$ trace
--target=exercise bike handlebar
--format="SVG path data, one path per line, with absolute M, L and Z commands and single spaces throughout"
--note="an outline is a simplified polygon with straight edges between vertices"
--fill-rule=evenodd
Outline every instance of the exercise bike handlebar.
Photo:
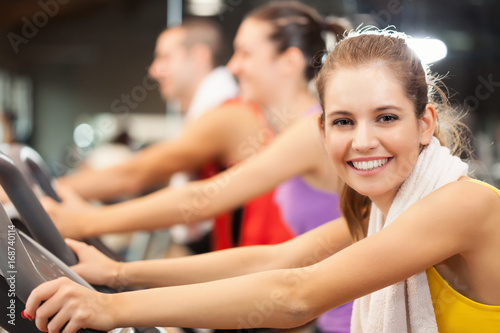
M 75 265 L 78 261 L 76 256 L 67 245 L 50 218 L 40 203 L 38 199 L 17 168 L 11 159 L 4 154 L 0 152 L 0 183 L 19 213 L 22 219 L 27 222 L 26 226 L 35 239 L 69 266 Z
M 24 244 L 21 240 L 29 241 L 29 238 L 23 234 L 23 237 L 17 232 L 5 212 L 2 205 L 0 203 L 0 224 L 1 228 L 0 237 L 0 246 L 4 249 L 9 249 L 10 252 L 14 253 L 11 262 L 3 259 L 0 263 L 0 270 L 9 284 L 15 285 L 14 289 L 17 297 L 25 304 L 33 289 L 46 281 L 33 264 L 32 259 L 28 253 Z M 81 329 L 77 333 L 104 333 L 106 332 L 90 329 Z M 47 252 L 44 253 L 57 263 L 58 259 Z M 89 287 L 82 279 L 80 283 Z M 37 245 L 31 244 L 32 247 Z

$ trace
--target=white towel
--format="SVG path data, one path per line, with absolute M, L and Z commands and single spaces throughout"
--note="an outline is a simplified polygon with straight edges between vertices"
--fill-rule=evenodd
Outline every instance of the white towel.
M 204 78 L 197 89 L 186 114 L 186 121 L 192 121 L 198 118 L 207 111 L 208 111 L 219 106 L 228 100 L 237 97 L 239 93 L 239 87 L 234 77 L 226 67 L 221 66 L 216 68 Z
M 351 333 L 401 333 L 405 332 L 418 333 L 437 333 L 438 331 L 425 271 L 413 276 L 402 282 L 392 285 L 356 300 L 354 304 L 351 325 Z M 429 144 L 421 153 L 414 168 L 399 190 L 392 204 L 386 220 L 378 208 L 372 204 L 368 230 L 368 236 L 372 235 L 391 223 L 403 212 L 417 201 L 441 187 L 466 175 L 469 167 L 457 157 L 451 155 L 449 149 L 440 145 L 439 141 L 434 136 Z

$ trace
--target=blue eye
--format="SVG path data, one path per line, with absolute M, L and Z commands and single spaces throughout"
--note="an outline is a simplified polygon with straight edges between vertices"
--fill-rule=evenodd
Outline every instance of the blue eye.
M 339 119 L 337 119 L 333 121 L 333 125 L 341 126 L 345 126 L 352 125 L 353 122 L 349 119 L 343 118 Z

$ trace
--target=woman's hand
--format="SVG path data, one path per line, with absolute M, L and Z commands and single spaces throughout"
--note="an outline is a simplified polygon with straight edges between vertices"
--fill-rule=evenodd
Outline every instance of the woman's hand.
M 44 283 L 33 290 L 26 303 L 26 308 L 23 314 L 29 318 L 34 318 L 37 328 L 45 332 L 53 333 L 57 332 L 68 333 L 73 333 L 83 328 L 89 328 L 106 331 L 116 327 L 113 318 L 117 318 L 114 313 L 115 309 L 112 302 L 113 298 L 111 294 L 104 294 L 93 291 L 74 282 L 65 277 Z
M 3 187 L 0 186 L 0 201 L 2 204 L 9 203 L 10 203 L 10 199 L 3 188 Z
M 122 287 L 124 282 L 120 278 L 121 268 L 124 263 L 117 262 L 104 255 L 93 246 L 88 245 L 84 243 L 69 239 L 66 239 L 66 242 L 71 249 L 75 252 L 80 262 L 70 268 L 88 282 L 94 285 L 105 285 L 113 288 Z
M 88 236 L 86 230 L 86 226 L 88 226 L 90 218 L 86 215 L 99 209 L 83 200 L 78 194 L 71 189 L 67 187 L 59 185 L 57 188 L 58 195 L 62 198 L 62 203 L 59 203 L 48 197 L 41 198 L 41 202 L 44 208 L 60 232 L 63 236 L 75 239 L 81 239 Z
M 75 212 L 87 212 L 96 209 L 95 206 L 84 199 L 74 190 L 70 187 L 61 184 L 54 180 L 53 184 L 54 188 L 58 195 L 61 199 L 63 204 L 66 208 L 70 209 Z

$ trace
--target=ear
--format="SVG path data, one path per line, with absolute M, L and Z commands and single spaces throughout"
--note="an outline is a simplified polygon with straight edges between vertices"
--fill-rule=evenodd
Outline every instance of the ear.
M 287 73 L 302 73 L 302 70 L 305 66 L 305 60 L 302 51 L 296 47 L 289 47 L 286 51 L 281 54 L 280 57 L 282 59 L 283 67 Z
M 317 119 L 318 120 L 317 125 L 318 123 L 318 129 L 320 133 L 321 139 L 324 145 L 326 142 L 326 137 L 324 128 L 321 125 L 321 115 L 319 115 Z
M 423 115 L 421 119 L 419 119 L 419 126 L 420 144 L 424 145 L 428 145 L 431 139 L 435 132 L 437 117 L 437 113 L 435 107 L 431 104 L 427 104 Z
M 204 67 L 208 66 L 208 68 L 212 68 L 212 54 L 210 50 L 206 45 L 201 44 L 197 44 L 192 46 L 190 50 L 190 54 L 194 57 L 195 61 L 193 62 L 196 64 L 203 64 Z

